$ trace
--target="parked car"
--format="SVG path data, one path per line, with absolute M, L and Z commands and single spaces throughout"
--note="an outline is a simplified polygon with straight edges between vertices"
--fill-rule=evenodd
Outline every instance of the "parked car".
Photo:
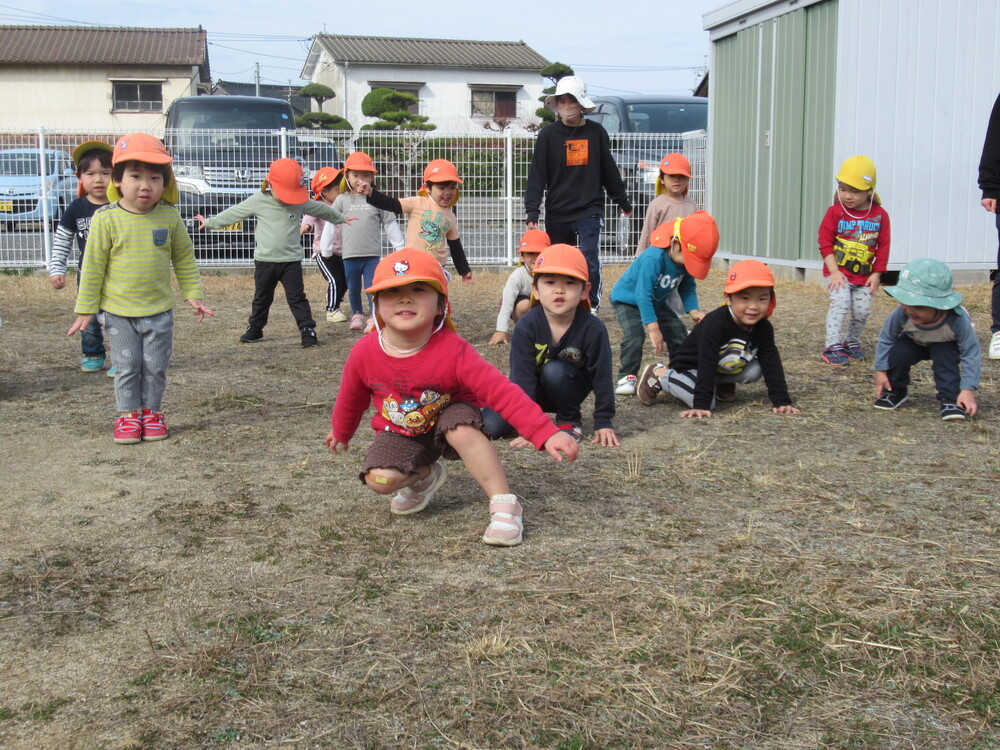
M 76 197 L 78 183 L 71 156 L 67 152 L 56 150 L 44 150 L 44 165 L 38 148 L 0 150 L 0 221 L 7 230 L 13 230 L 18 223 L 43 221 L 46 204 L 50 223 L 54 226 L 63 212 Z M 42 197 L 43 183 L 46 191 L 46 201 Z
M 273 98 L 240 96 L 197 96 L 176 98 L 167 109 L 165 145 L 174 158 L 173 167 L 181 198 L 179 209 L 198 247 L 225 243 L 244 256 L 252 250 L 255 219 L 250 218 L 219 230 L 197 232 L 194 215 L 212 216 L 240 202 L 250 195 L 260 190 L 271 162 L 285 155 L 300 161 L 308 178 L 316 168 L 337 162 L 340 153 L 329 140 L 297 134 L 293 110 L 287 101 Z
M 612 151 L 626 184 L 626 189 L 635 209 L 631 220 L 615 211 L 608 216 L 608 235 L 612 237 L 621 250 L 635 249 L 647 206 L 654 196 L 660 161 L 668 152 L 685 152 L 683 134 L 707 129 L 708 115 L 708 102 L 705 98 L 689 96 L 616 95 L 591 97 L 597 109 L 585 117 L 601 124 L 609 134 Z M 693 154 L 686 154 L 694 165 L 697 160 Z

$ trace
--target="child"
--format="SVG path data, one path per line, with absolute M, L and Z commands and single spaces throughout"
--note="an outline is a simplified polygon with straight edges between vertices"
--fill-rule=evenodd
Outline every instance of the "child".
M 448 471 L 438 458 L 459 459 L 490 498 L 491 522 L 482 539 L 488 545 L 513 546 L 522 542 L 522 509 L 516 495 L 512 494 L 495 450 L 482 430 L 481 405 L 495 407 L 540 449 L 544 448 L 558 461 L 562 452 L 572 462 L 579 448 L 571 437 L 558 430 L 538 407 L 454 332 L 449 312 L 447 279 L 439 263 L 426 252 L 405 247 L 384 257 L 376 268 L 373 283 L 366 291 L 374 296 L 376 330 L 360 339 L 346 359 L 331 419 L 332 428 L 325 442 L 335 454 L 347 449 L 366 409 L 373 404 L 376 410 L 371 423 L 377 435 L 363 462 L 359 478 L 378 495 L 393 494 L 389 511 L 400 516 L 422 511 L 447 478 Z
M 180 215 L 170 202 L 179 199 L 171 165 L 172 159 L 159 139 L 142 132 L 120 137 L 114 148 L 112 182 L 107 194 L 114 203 L 101 207 L 92 219 L 75 311 L 78 315 L 67 335 L 85 330 L 98 310 L 104 312 L 113 360 L 117 368 L 115 388 L 119 416 L 115 423 L 114 442 L 127 444 L 167 439 L 168 432 L 161 409 L 172 345 L 174 295 L 170 278 L 171 265 L 184 299 L 193 307 L 199 320 L 215 314 L 203 305 L 199 273 L 195 262 L 193 246 Z
M 503 290 L 495 331 L 489 343 L 491 345 L 509 344 L 508 333 L 511 322 L 516 323 L 529 308 L 532 288 L 532 269 L 539 253 L 552 244 L 549 237 L 543 230 L 531 229 L 523 234 L 519 244 L 519 254 L 521 262 L 509 276 Z
M 882 273 L 886 271 L 890 244 L 890 229 L 889 218 L 874 190 L 876 182 L 875 166 L 870 158 L 858 155 L 844 161 L 836 177 L 837 187 L 834 204 L 827 211 L 819 229 L 819 248 L 824 261 L 824 276 L 828 277 L 827 287 L 830 295 L 830 306 L 826 320 L 826 338 L 822 359 L 831 365 L 842 366 L 866 358 L 860 344 L 861 333 L 872 311 L 872 296 L 878 289 Z M 850 318 L 844 338 L 840 333 L 848 314 Z
M 638 386 L 638 396 L 643 404 L 652 405 L 661 391 L 666 391 L 690 408 L 680 413 L 680 417 L 711 417 L 717 401 L 732 401 L 735 397 L 735 383 L 746 384 L 764 378 L 772 405 L 772 412 L 778 414 L 797 414 L 801 411 L 793 406 L 787 390 L 781 359 L 775 344 L 773 327 L 768 319 L 776 305 L 773 274 L 765 264 L 757 260 L 743 260 L 731 266 L 724 288 L 725 305 L 710 312 L 699 322 L 671 358 L 669 370 L 663 364 L 651 364 L 644 370 Z
M 910 368 L 917 362 L 930 359 L 939 403 L 940 415 L 943 420 L 963 420 L 976 414 L 978 408 L 975 393 L 978 388 L 981 365 L 981 353 L 977 337 L 967 311 L 961 305 L 963 296 L 952 288 L 952 272 L 943 262 L 928 258 L 919 258 L 909 262 L 900 273 L 898 285 L 884 288 L 886 292 L 900 302 L 890 315 L 877 339 L 875 361 L 876 409 L 893 410 L 909 399 Z
M 699 211 L 685 218 L 678 218 L 658 226 L 651 234 L 651 246 L 635 259 L 612 289 L 611 298 L 614 312 L 623 332 L 620 348 L 619 378 L 615 393 L 627 395 L 635 394 L 644 340 L 647 333 L 656 355 L 663 355 L 665 347 L 671 358 L 687 334 L 687 329 L 668 302 L 671 294 L 678 291 L 685 310 L 696 324 L 705 316 L 698 308 L 696 280 L 706 278 L 719 241 L 719 232 L 715 221 L 706 211 Z
M 457 219 L 451 209 L 458 202 L 460 195 L 459 187 L 463 183 L 454 164 L 444 158 L 431 161 L 425 168 L 423 175 L 424 181 L 416 197 L 397 199 L 382 194 L 372 186 L 359 185 L 359 193 L 368 195 L 367 201 L 377 208 L 407 215 L 405 246 L 432 253 L 444 268 L 450 254 L 456 269 L 464 281 L 470 282 L 474 279 L 460 239 Z
M 655 197 L 648 205 L 642 230 L 636 250 L 636 257 L 650 246 L 650 237 L 653 230 L 665 223 L 689 216 L 698 210 L 697 205 L 688 196 L 691 173 L 689 160 L 680 153 L 670 153 L 661 160 L 659 169 L 660 173 L 655 186 Z
M 300 164 L 292 158 L 281 158 L 272 163 L 260 192 L 210 218 L 196 215 L 200 229 L 215 229 L 231 225 L 252 216 L 257 216 L 254 257 L 255 294 L 247 330 L 239 339 L 243 344 L 262 341 L 276 287 L 280 282 L 284 288 L 286 299 L 299 328 L 303 347 L 317 346 L 318 341 L 309 303 L 305 295 L 302 271 L 302 250 L 299 231 L 302 215 L 307 214 L 335 223 L 350 223 L 355 217 L 345 217 L 331 206 L 309 199 L 309 192 L 303 185 L 304 176 Z
M 305 214 L 300 227 L 300 235 L 311 231 L 313 235 L 313 256 L 320 271 L 328 282 L 326 309 L 326 322 L 341 323 L 349 319 L 339 308 L 347 289 L 345 271 L 341 248 L 336 236 L 331 247 L 325 250 L 320 247 L 324 228 L 327 224 L 324 220 Z M 332 167 L 325 167 L 315 172 L 311 182 L 311 188 L 314 198 L 328 205 L 332 204 L 338 192 L 337 184 L 342 171 Z M 343 225 L 332 225 L 336 230 Z
M 102 206 L 108 204 L 107 189 L 111 181 L 113 147 L 101 141 L 88 141 L 79 145 L 72 153 L 79 182 L 78 196 L 61 216 L 54 238 L 49 270 L 51 283 L 56 290 L 64 288 L 68 262 L 74 236 L 79 250 L 78 269 L 82 268 L 89 229 L 93 215 Z M 84 372 L 101 372 L 107 359 L 99 318 L 95 315 L 88 326 L 81 333 L 82 356 L 80 369 Z M 116 369 L 112 366 L 106 373 L 113 378 Z M 80 276 L 78 271 L 77 284 L 79 289 Z
M 612 424 L 615 411 L 609 338 L 603 323 L 590 313 L 588 272 L 586 260 L 580 250 L 569 245 L 557 244 L 544 249 L 535 262 L 532 278 L 534 296 L 537 302 L 515 325 L 510 354 L 510 379 L 546 412 L 555 412 L 557 426 L 578 441 L 582 438 L 581 404 L 590 392 L 594 393 L 594 442 L 606 447 L 620 445 Z M 495 438 L 512 436 L 516 431 L 499 415 L 486 409 L 485 431 Z M 528 441 L 517 439 L 510 444 L 515 447 L 525 447 Z
M 404 244 L 403 237 L 392 211 L 377 209 L 368 203 L 365 197 L 374 186 L 376 170 L 371 158 L 365 152 L 355 152 L 348 156 L 338 188 L 340 193 L 333 202 L 334 208 L 343 213 L 352 213 L 358 215 L 358 221 L 341 229 L 341 242 L 352 315 L 350 330 L 361 330 L 366 327 L 362 297 L 363 288 L 371 285 L 373 274 L 381 256 L 381 231 L 383 226 L 394 249 L 401 249 Z M 332 247 L 334 225 L 327 226 L 320 246 L 325 250 Z M 368 331 L 374 323 L 371 314 L 368 320 Z
M 542 197 L 545 193 L 545 227 L 553 243 L 576 245 L 586 256 L 591 287 L 589 298 L 592 310 L 597 311 L 603 290 L 599 249 L 600 233 L 604 223 L 604 192 L 617 204 L 625 216 L 632 216 L 632 206 L 619 170 L 611 153 L 609 136 L 601 125 L 587 120 L 582 116 L 596 108 L 588 97 L 584 81 L 577 76 L 566 76 L 558 80 L 554 94 L 546 97 L 545 105 L 557 114 L 559 120 L 544 127 L 538 134 L 527 179 L 524 198 L 527 228 L 537 230 Z

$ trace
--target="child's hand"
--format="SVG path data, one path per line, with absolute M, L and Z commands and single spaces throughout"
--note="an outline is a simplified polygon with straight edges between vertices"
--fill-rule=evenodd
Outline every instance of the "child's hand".
M 692 310 L 688 313 L 694 323 L 696 324 L 702 320 L 706 316 L 702 311 L 695 309 L 697 310 Z
M 870 289 L 870 294 L 875 295 L 880 287 L 881 272 L 874 272 L 866 279 L 865 283 Z
M 579 450 L 579 445 L 576 440 L 567 433 L 560 430 L 548 438 L 543 445 L 543 448 L 554 458 L 558 461 L 564 460 L 560 454 L 565 456 L 571 462 L 576 460 Z
M 884 393 L 892 390 L 886 371 L 879 371 L 875 370 L 875 385 L 876 389 L 875 394 L 876 399 L 880 398 Z
M 202 322 L 206 315 L 214 318 L 215 313 L 204 305 L 202 299 L 192 298 L 186 300 L 194 309 L 199 322 Z
M 368 195 L 372 194 L 372 188 L 371 184 L 365 181 L 361 180 L 356 180 L 353 187 L 355 192 L 360 195 Z
M 691 409 L 680 412 L 679 416 L 683 418 L 711 418 L 713 413 L 709 410 L 695 409 Z
M 509 443 L 509 446 L 516 449 L 529 448 L 535 447 L 524 437 L 518 436 Z
M 595 431 L 592 443 L 598 443 L 603 447 L 611 447 L 620 446 L 620 442 L 613 428 L 602 428 Z
M 349 442 L 339 442 L 336 438 L 332 429 L 330 430 L 324 441 L 331 451 L 335 454 L 342 452 L 346 452 L 348 450 Z
M 91 314 L 84 314 L 82 315 L 78 315 L 75 321 L 67 333 L 67 335 L 72 335 L 78 331 L 82 331 L 88 327 L 91 321 L 94 316 Z
M 647 324 L 647 334 L 656 354 L 662 354 L 665 350 L 665 344 L 662 333 L 657 322 Z
M 198 223 L 198 229 L 200 230 L 204 229 L 205 225 L 205 216 L 197 214 L 193 217 Z
M 782 405 L 784 406 L 773 407 L 771 411 L 775 414 L 800 414 L 801 412 L 799 409 L 791 405 Z
M 828 290 L 832 290 L 837 289 L 843 286 L 847 283 L 846 276 L 839 270 L 835 270 L 831 272 L 827 285 Z
M 473 273 L 471 270 L 469 273 L 461 276 L 463 282 L 468 283 L 472 283 L 473 281 Z
M 58 274 L 49 277 L 52 284 L 53 288 L 57 289 L 61 289 L 65 287 L 65 275 Z
M 348 224 L 350 224 L 357 220 L 357 216 L 346 216 L 343 223 Z
M 493 335 L 489 341 L 489 345 L 504 345 L 509 343 L 509 341 L 507 333 L 502 331 L 496 331 Z
M 966 416 L 971 417 L 977 413 L 978 408 L 974 390 L 962 389 L 959 393 L 956 403 L 965 410 Z

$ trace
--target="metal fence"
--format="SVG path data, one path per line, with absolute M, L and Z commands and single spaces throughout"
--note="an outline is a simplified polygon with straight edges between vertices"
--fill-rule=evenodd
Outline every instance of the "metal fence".
M 173 166 L 181 192 L 180 210 L 195 243 L 199 266 L 244 266 L 252 263 L 254 219 L 214 232 L 197 231 L 194 214 L 212 215 L 260 189 L 270 161 L 288 155 L 301 161 L 307 175 L 325 165 L 339 166 L 350 151 L 361 150 L 371 155 L 379 172 L 376 183 L 381 191 L 398 198 L 417 194 L 425 164 L 432 159 L 447 158 L 455 163 L 465 183 L 456 210 L 467 256 L 472 265 L 507 265 L 515 263 L 517 242 L 524 229 L 523 194 L 535 138 L 503 133 L 386 132 L 185 130 L 153 133 L 165 141 L 174 158 Z M 76 176 L 65 166 L 73 149 L 85 140 L 102 140 L 113 144 L 123 132 L 51 132 L 44 129 L 32 132 L 0 132 L 0 268 L 45 268 L 50 255 L 55 223 L 77 192 Z M 704 204 L 706 132 L 681 134 L 613 134 L 612 148 L 636 211 L 632 218 L 621 217 L 616 206 L 608 202 L 601 254 L 604 262 L 627 262 L 634 254 L 647 203 L 653 198 L 659 159 L 669 151 L 682 151 L 692 163 L 691 196 L 700 207 Z M 25 170 L 26 159 L 38 169 Z M 307 234 L 303 241 L 305 247 L 312 241 Z

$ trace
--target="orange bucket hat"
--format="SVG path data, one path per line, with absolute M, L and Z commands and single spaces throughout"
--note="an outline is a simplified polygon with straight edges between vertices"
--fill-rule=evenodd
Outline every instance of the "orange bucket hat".
M 768 317 L 772 314 L 776 306 L 776 294 L 774 290 L 774 277 L 768 266 L 759 260 L 749 259 L 737 262 L 731 266 L 724 287 L 724 294 L 733 294 L 748 288 L 758 286 L 772 288 L 771 299 L 766 315 Z
M 540 274 L 560 274 L 579 279 L 585 283 L 589 283 L 589 272 L 585 257 L 579 249 L 571 245 L 565 244 L 554 244 L 544 249 L 536 260 L 532 274 L 536 276 Z M 588 296 L 584 294 L 579 306 L 589 310 L 590 304 Z M 532 299 L 532 305 L 537 304 L 537 299 Z
M 456 330 L 450 316 L 450 304 L 448 300 L 448 283 L 443 268 L 433 255 L 424 251 L 405 247 L 383 257 L 377 265 L 373 275 L 372 284 L 364 291 L 368 294 L 376 295 L 380 291 L 417 282 L 424 282 L 430 284 L 445 297 L 445 308 L 443 325 L 451 330 Z M 375 304 L 375 317 L 379 325 L 383 325 Z
M 103 141 L 97 141 L 93 140 L 84 142 L 77 146 L 72 153 L 72 159 L 75 166 L 79 169 L 81 158 L 87 153 L 94 150 L 100 150 L 105 151 L 113 155 L 114 153 L 114 147 Z M 78 187 L 78 197 L 82 197 L 87 194 L 81 183 Z
M 346 159 L 344 168 L 341 172 L 341 179 L 339 189 L 341 193 L 346 193 L 351 187 L 348 182 L 347 173 L 348 170 L 378 174 L 378 170 L 375 169 L 373 161 L 367 153 L 358 151 L 351 154 Z M 372 179 L 372 185 L 374 185 L 374 179 Z
M 424 170 L 423 177 L 423 183 L 418 191 L 418 195 L 425 196 L 429 195 L 429 190 L 428 183 L 435 182 L 455 182 L 460 185 L 464 184 L 460 177 L 456 166 L 450 161 L 443 159 L 435 159 L 428 163 Z M 460 195 L 460 191 L 456 191 L 456 196 L 450 205 L 453 206 L 458 202 Z
M 301 165 L 296 160 L 289 158 L 280 158 L 271 163 L 267 177 L 262 184 L 262 190 L 269 187 L 277 199 L 288 205 L 300 205 L 309 200 L 309 193 L 305 186 L 305 179 Z
M 706 278 L 710 269 L 712 259 L 719 245 L 719 232 L 714 218 L 705 211 L 698 211 L 688 216 L 666 222 L 658 226 L 650 235 L 650 244 L 664 249 L 668 248 L 675 237 L 680 244 L 685 268 L 690 275 L 697 279 L 702 280 Z
M 689 160 L 683 155 L 679 153 L 669 153 L 660 161 L 659 172 L 666 175 L 681 175 L 690 179 L 691 176 L 691 168 Z M 666 189 L 663 184 L 662 180 L 657 179 L 655 187 L 655 194 L 658 196 L 665 193 Z M 685 193 L 686 196 L 688 191 L 686 188 Z
M 173 158 L 167 151 L 162 141 L 154 136 L 140 132 L 120 137 L 114 147 L 112 158 L 112 165 L 127 161 L 136 161 L 151 164 L 172 164 Z M 175 204 L 179 203 L 179 192 L 172 168 L 168 167 L 169 175 L 168 183 L 164 187 L 162 200 L 168 203 Z M 120 200 L 121 194 L 113 182 L 107 188 L 108 201 L 115 202 Z
M 318 198 L 323 190 L 335 183 L 343 171 L 333 167 L 323 167 L 315 172 L 311 181 L 310 187 L 313 195 Z

